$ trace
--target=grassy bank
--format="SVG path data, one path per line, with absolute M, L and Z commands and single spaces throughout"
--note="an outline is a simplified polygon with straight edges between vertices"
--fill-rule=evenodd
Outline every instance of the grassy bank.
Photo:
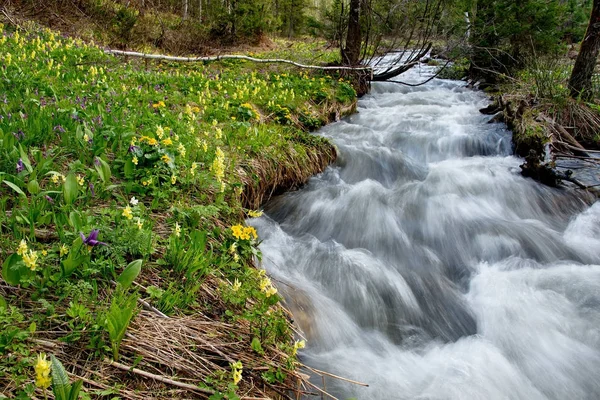
M 327 141 L 307 134 L 354 104 L 355 94 L 350 85 L 331 77 L 235 62 L 202 65 L 130 62 L 105 55 L 100 48 L 31 25 L 26 28 L 1 27 L 0 48 L 0 257 L 3 263 L 0 284 L 0 393 L 12 398 L 44 397 L 44 361 L 38 361 L 37 377 L 33 367 L 40 352 L 54 355 L 66 368 L 69 382 L 83 381 L 83 397 L 162 398 L 218 398 L 259 397 L 293 390 L 298 380 L 296 352 L 304 343 L 292 331 L 287 313 L 280 305 L 275 284 L 254 264 L 260 257 L 256 232 L 242 221 L 260 214 L 257 208 L 272 192 L 297 186 L 335 159 L 335 150 Z M 59 364 L 52 362 L 52 375 L 61 371 Z M 305 52 L 315 53 L 303 44 Z

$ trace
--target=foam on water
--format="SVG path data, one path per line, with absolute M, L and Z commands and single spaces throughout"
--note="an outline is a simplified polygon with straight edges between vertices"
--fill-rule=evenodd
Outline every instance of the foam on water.
M 548 188 L 519 176 L 519 160 L 510 154 L 510 133 L 501 124 L 487 124 L 487 118 L 477 112 L 488 100 L 459 82 L 436 80 L 414 88 L 388 83 L 375 84 L 372 93 L 359 101 L 359 113 L 319 131 L 339 146 L 340 160 L 299 191 L 280 196 L 268 203 L 264 217 L 250 221 L 259 231 L 265 267 L 272 276 L 288 285 L 278 285 L 309 343 L 300 358 L 309 365 L 369 384 L 367 388 L 328 378 L 327 389 L 339 398 L 382 399 L 600 399 L 600 202 L 591 206 L 571 192 Z M 411 70 L 403 79 L 416 81 L 432 73 L 430 68 Z

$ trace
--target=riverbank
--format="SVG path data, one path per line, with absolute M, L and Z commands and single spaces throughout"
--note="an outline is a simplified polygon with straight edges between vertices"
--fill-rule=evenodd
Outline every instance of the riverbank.
M 515 153 L 527 160 L 521 167 L 523 174 L 550 186 L 558 186 L 565 183 L 598 197 L 600 185 L 600 170 L 599 143 L 596 132 L 600 125 L 600 117 L 592 105 L 566 97 L 561 100 L 561 104 L 551 103 L 536 98 L 532 95 L 514 91 L 511 93 L 493 96 L 491 105 L 479 111 L 492 116 L 489 123 L 504 122 L 513 133 L 512 140 Z
M 99 47 L 29 24 L 21 27 L 7 26 L 1 28 L 0 107 L 0 254 L 3 265 L 0 286 L 0 391 L 5 396 L 44 397 L 43 388 L 35 385 L 33 367 L 38 353 L 54 354 L 65 366 L 71 382 L 83 380 L 83 390 L 92 396 L 115 395 L 124 398 L 228 398 L 261 397 L 298 389 L 299 382 L 308 385 L 307 376 L 297 371 L 296 352 L 304 343 L 293 331 L 288 313 L 280 304 L 275 283 L 254 265 L 260 257 L 256 232 L 243 219 L 260 215 L 259 206 L 275 193 L 297 187 L 334 160 L 337 152 L 330 142 L 307 133 L 356 109 L 356 95 L 350 84 L 330 76 L 236 61 L 207 64 L 146 63 L 107 56 Z M 283 51 L 314 56 L 317 48 L 301 43 Z

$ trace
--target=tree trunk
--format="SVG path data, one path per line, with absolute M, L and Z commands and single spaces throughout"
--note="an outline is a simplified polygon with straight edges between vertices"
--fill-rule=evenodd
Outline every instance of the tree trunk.
M 586 99 L 590 99 L 592 95 L 592 78 L 594 71 L 598 54 L 600 50 L 600 0 L 594 0 L 591 14 L 589 24 L 578 55 L 569 81 L 569 85 L 571 97 L 575 98 L 581 96 Z
M 188 12 L 189 0 L 183 0 L 183 14 L 182 18 L 183 20 L 187 20 L 188 18 Z
M 360 49 L 362 40 L 360 22 L 360 16 L 361 0 L 350 0 L 350 5 L 348 25 L 345 48 L 342 51 L 342 60 L 345 65 L 354 66 L 358 65 L 360 56 Z

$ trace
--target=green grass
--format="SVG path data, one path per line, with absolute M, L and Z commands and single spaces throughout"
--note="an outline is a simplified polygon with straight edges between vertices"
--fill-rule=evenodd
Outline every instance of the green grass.
M 233 323 L 232 339 L 254 356 L 240 378 L 240 365 L 216 360 L 214 375 L 186 376 L 230 399 L 240 390 L 254 390 L 250 381 L 279 384 L 294 369 L 296 348 L 286 315 L 278 305 L 280 299 L 265 273 L 254 268 L 254 259 L 259 256 L 257 236 L 242 222 L 250 211 L 243 205 L 257 205 L 266 170 L 287 166 L 291 169 L 308 168 L 316 155 L 332 146 L 304 131 L 325 124 L 331 104 L 352 105 L 355 95 L 350 85 L 335 78 L 290 70 L 283 72 L 238 61 L 210 65 L 128 62 L 105 55 L 101 49 L 47 30 L 1 28 L 0 40 L 0 258 L 3 264 L 0 300 L 0 393 L 24 398 L 42 390 L 34 385 L 33 363 L 38 351 L 52 351 L 77 374 L 102 365 L 104 359 L 114 357 L 128 364 L 170 376 L 179 372 L 174 366 L 144 360 L 144 356 L 120 345 L 125 331 L 140 312 L 138 298 L 170 317 L 203 315 L 221 323 Z M 111 393 L 140 388 L 117 374 L 108 376 L 92 375 Z M 152 388 L 152 395 L 171 398 L 166 388 Z M 262 56 L 288 55 L 294 48 Z M 300 44 L 302 53 L 309 54 L 311 44 Z M 90 393 L 94 388 L 84 384 L 83 392 Z M 267 374 L 256 368 L 269 366 Z M 98 229 L 96 239 L 89 235 Z

